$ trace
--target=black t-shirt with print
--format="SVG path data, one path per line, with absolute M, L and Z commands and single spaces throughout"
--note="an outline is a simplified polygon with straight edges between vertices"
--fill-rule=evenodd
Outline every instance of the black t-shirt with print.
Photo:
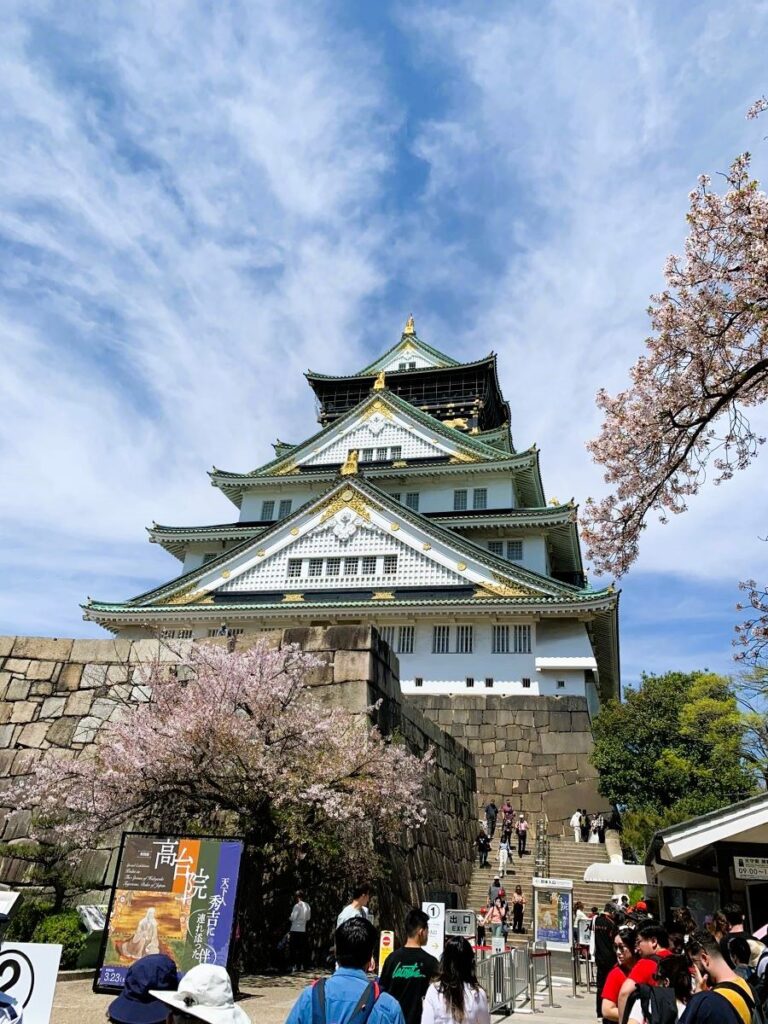
M 380 981 L 382 990 L 388 993 L 398 1001 L 402 1009 L 406 1024 L 420 1024 L 422 1012 L 422 1002 L 431 980 L 437 972 L 438 962 L 434 957 L 422 949 L 414 947 L 403 947 L 393 952 L 385 961 L 381 973 Z

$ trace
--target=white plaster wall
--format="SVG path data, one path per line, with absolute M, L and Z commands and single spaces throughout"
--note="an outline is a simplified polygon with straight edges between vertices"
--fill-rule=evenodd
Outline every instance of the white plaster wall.
M 469 480 L 464 477 L 455 477 L 452 483 L 425 482 L 411 481 L 381 483 L 374 481 L 383 490 L 390 494 L 397 492 L 401 494 L 401 503 L 405 503 L 406 492 L 419 492 L 419 512 L 449 512 L 454 510 L 454 490 L 467 490 L 468 510 L 473 509 L 473 490 L 478 487 L 487 489 L 487 506 L 488 510 L 514 507 L 514 493 L 511 476 L 485 477 L 479 469 Z
M 417 350 L 408 350 L 404 352 L 395 353 L 381 368 L 388 372 L 398 370 L 401 363 L 405 362 L 407 368 L 414 369 L 409 365 L 415 362 L 415 368 L 419 368 L 432 367 L 438 365 L 434 359 L 431 359 Z
M 537 631 L 537 653 L 539 657 L 593 657 L 594 653 L 584 623 L 574 620 L 543 620 L 539 625 Z
M 567 670 L 543 670 L 536 673 L 538 678 L 538 694 L 545 696 L 585 696 L 584 669 L 569 669 Z M 562 680 L 565 684 L 564 688 L 558 687 L 557 682 Z
M 276 517 L 281 500 L 292 500 L 292 513 L 318 494 L 309 487 L 277 488 L 273 491 L 263 488 L 243 493 L 239 521 L 243 522 L 260 520 L 262 503 L 266 500 L 274 500 Z
M 233 546 L 234 542 L 228 542 L 224 544 L 218 540 L 212 539 L 207 542 L 198 542 L 190 543 L 186 550 L 183 565 L 182 574 L 198 568 L 203 564 L 205 554 L 210 553 L 220 554 L 228 548 Z

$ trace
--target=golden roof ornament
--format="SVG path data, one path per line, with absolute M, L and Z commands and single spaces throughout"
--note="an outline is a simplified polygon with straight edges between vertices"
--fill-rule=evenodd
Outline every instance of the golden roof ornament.
M 348 453 L 347 458 L 340 471 L 341 476 L 357 475 L 358 471 L 358 462 L 359 454 L 358 450 L 352 449 Z
M 377 376 L 375 381 L 373 385 L 373 390 L 378 391 L 382 390 L 386 387 L 385 380 L 385 372 L 383 369 Z
M 407 320 L 403 333 L 403 335 L 412 335 L 412 336 L 416 334 L 413 315 L 410 315 Z

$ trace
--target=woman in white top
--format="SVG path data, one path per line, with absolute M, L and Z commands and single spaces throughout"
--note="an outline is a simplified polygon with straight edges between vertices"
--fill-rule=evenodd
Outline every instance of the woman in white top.
M 476 975 L 474 950 L 466 939 L 456 936 L 446 938 L 436 981 L 429 986 L 424 1000 L 421 1024 L 491 1024 L 486 992 L 479 986 Z

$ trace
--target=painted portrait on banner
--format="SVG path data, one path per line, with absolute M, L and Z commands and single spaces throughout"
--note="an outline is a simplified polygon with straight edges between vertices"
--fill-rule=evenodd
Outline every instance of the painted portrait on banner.
M 537 888 L 535 890 L 534 935 L 536 941 L 546 941 L 549 948 L 570 948 L 572 941 L 572 890 L 568 888 Z

